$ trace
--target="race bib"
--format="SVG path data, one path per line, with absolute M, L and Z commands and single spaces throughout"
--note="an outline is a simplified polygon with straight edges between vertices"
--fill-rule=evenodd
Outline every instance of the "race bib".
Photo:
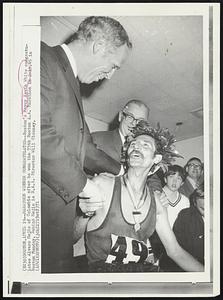
M 111 233 L 112 245 L 110 251 L 110 253 L 106 259 L 106 263 L 113 263 L 113 262 L 126 264 L 132 262 L 139 263 L 148 262 L 152 264 L 155 264 L 155 260 L 151 245 L 148 239 L 147 243 L 133 239 L 129 237 L 123 236 L 119 236 L 112 234 Z

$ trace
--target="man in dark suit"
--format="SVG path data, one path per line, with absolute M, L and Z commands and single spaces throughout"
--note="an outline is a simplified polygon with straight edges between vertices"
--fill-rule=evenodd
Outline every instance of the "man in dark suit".
M 69 43 L 54 47 L 50 47 L 43 43 L 41 45 L 41 181 L 41 260 L 42 264 L 41 271 L 45 273 L 56 273 L 77 272 L 77 266 L 72 254 L 73 236 L 73 221 L 75 216 L 76 200 L 79 193 L 83 191 L 88 195 L 90 201 L 98 201 L 102 198 L 98 186 L 88 178 L 84 171 L 84 167 L 96 173 L 109 172 L 117 175 L 120 171 L 120 164 L 102 151 L 97 149 L 93 143 L 89 130 L 85 121 L 78 80 L 86 84 L 106 78 L 110 79 L 114 72 L 121 67 L 132 45 L 125 30 L 119 22 L 109 17 L 88 17 L 81 24 Z M 89 155 L 89 159 L 85 161 L 85 155 Z
M 92 137 L 94 142 L 97 146 L 97 148 L 104 151 L 118 162 L 120 162 L 121 158 L 121 154 L 123 145 L 125 141 L 125 137 L 131 134 L 131 130 L 136 124 L 138 121 L 143 120 L 148 121 L 149 115 L 149 109 L 147 105 L 141 101 L 136 99 L 134 99 L 129 101 L 119 113 L 118 117 L 119 123 L 119 127 L 113 130 L 109 131 L 100 131 L 92 133 Z M 153 189 L 153 190 L 157 190 L 162 191 L 162 187 L 161 182 L 158 176 L 155 174 L 148 178 L 149 183 Z
M 186 169 L 187 175 L 186 180 L 185 180 L 183 185 L 180 187 L 179 192 L 183 194 L 187 197 L 190 198 L 190 196 L 194 191 L 195 189 L 199 187 L 199 186 L 203 181 L 203 165 L 200 159 L 196 157 L 191 157 L 193 158 L 190 158 L 184 168 Z

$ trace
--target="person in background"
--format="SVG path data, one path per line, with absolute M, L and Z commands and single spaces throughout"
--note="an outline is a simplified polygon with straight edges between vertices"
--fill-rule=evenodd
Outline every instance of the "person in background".
M 74 241 L 77 242 L 81 236 L 85 233 L 89 272 L 147 272 L 158 271 L 155 258 L 150 244 L 149 239 L 155 228 L 166 248 L 168 254 L 173 259 L 184 269 L 188 271 L 203 271 L 203 266 L 189 254 L 180 247 L 169 225 L 166 208 L 160 203 L 161 192 L 154 192 L 147 184 L 147 175 L 156 171 L 160 161 L 167 162 L 172 158 L 177 155 L 172 145 L 173 137 L 167 129 L 155 128 L 151 127 L 147 122 L 141 121 L 135 127 L 132 132 L 132 136 L 129 136 L 124 151 L 126 160 L 127 170 L 123 176 L 115 177 L 102 174 L 94 177 L 94 181 L 99 185 L 103 197 L 103 201 L 88 201 L 85 196 L 84 192 L 80 194 L 79 200 L 77 204 L 78 217 L 74 219 Z
M 168 217 L 171 227 L 172 228 L 175 221 L 178 215 L 178 214 L 181 210 L 190 206 L 190 203 L 188 198 L 179 192 L 179 189 L 183 184 L 186 177 L 186 174 L 184 170 L 181 166 L 177 165 L 170 165 L 169 167 L 168 165 L 168 170 L 164 175 L 164 180 L 166 184 L 163 188 L 163 192 L 164 192 L 166 196 L 168 201 L 167 208 Z
M 185 208 L 188 208 L 190 205 L 189 199 L 178 191 L 180 187 L 183 183 L 186 177 L 185 169 L 178 165 L 168 165 L 168 170 L 164 175 L 164 179 L 166 184 L 163 188 L 163 192 L 166 196 L 168 203 L 165 205 L 167 209 L 168 219 L 170 223 L 171 228 L 173 228 L 173 225 L 180 211 Z M 163 253 L 162 254 L 160 260 L 160 266 L 163 271 L 169 271 L 169 272 L 178 270 L 178 266 L 174 262 L 167 254 L 164 248 L 159 239 L 156 240 L 157 244 L 160 243 L 159 248 L 160 246 L 159 252 Z M 155 246 L 158 247 L 158 245 Z
M 97 147 L 97 148 L 102 150 L 113 158 L 118 162 L 122 161 L 121 160 L 122 154 L 122 149 L 126 139 L 126 137 L 132 134 L 132 129 L 136 124 L 142 120 L 148 121 L 149 115 L 150 110 L 146 104 L 140 100 L 132 99 L 125 104 L 124 108 L 120 111 L 118 115 L 119 127 L 109 131 L 101 131 L 93 132 L 92 135 L 93 140 Z M 148 178 L 148 184 L 154 189 L 152 190 L 157 190 L 162 191 L 162 185 L 160 180 L 158 176 L 155 174 Z
M 185 171 L 186 169 L 187 175 L 186 180 L 185 180 L 183 185 L 180 187 L 179 192 L 183 194 L 188 198 L 190 197 L 190 196 L 193 192 L 199 185 L 203 180 L 203 165 L 200 159 L 196 157 L 191 157 L 193 158 L 190 158 L 185 166 Z
M 121 165 L 102 151 L 96 148 L 92 141 L 85 119 L 79 85 L 79 81 L 87 84 L 104 79 L 110 79 L 116 70 L 120 69 L 125 60 L 132 45 L 125 30 L 119 22 L 112 18 L 103 16 L 91 16 L 82 21 L 77 30 L 67 44 L 50 47 L 42 42 L 41 47 L 41 174 L 41 254 L 41 273 L 64 273 L 77 271 L 77 266 L 73 256 L 73 220 L 75 216 L 76 199 L 80 192 L 84 191 L 90 199 L 101 199 L 100 191 L 95 183 L 89 179 L 84 171 L 84 166 L 96 173 L 107 172 L 118 174 L 121 169 Z M 85 162 L 86 154 L 90 158 Z
M 204 184 L 202 183 L 198 188 L 194 190 L 190 197 L 191 205 L 190 207 L 185 209 L 180 212 L 173 226 L 173 230 L 178 241 L 181 246 L 202 264 L 204 265 L 204 221 L 205 217 L 204 196 Z

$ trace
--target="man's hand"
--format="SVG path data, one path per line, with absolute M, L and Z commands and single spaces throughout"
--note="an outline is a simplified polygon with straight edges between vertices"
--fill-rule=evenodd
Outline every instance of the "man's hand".
M 159 163 L 160 168 L 162 169 L 163 173 L 166 173 L 168 170 L 168 165 L 161 162 L 162 163 Z
M 155 173 L 159 170 L 160 166 L 158 163 L 152 171 L 149 171 L 148 176 L 149 176 Z
M 83 213 L 90 213 L 94 212 L 98 209 L 102 208 L 104 200 L 103 202 L 103 200 L 102 195 L 96 183 L 89 179 L 87 179 L 87 182 L 83 190 L 79 195 L 79 206 Z
M 148 176 L 149 176 L 155 173 L 161 168 L 164 174 L 165 173 L 168 171 L 168 166 L 166 164 L 162 163 L 158 163 L 152 171 L 149 171 Z

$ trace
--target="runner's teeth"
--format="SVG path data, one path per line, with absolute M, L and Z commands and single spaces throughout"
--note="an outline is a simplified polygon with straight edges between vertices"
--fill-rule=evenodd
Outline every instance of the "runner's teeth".
M 133 156 L 140 157 L 140 154 L 135 152 L 132 153 Z

